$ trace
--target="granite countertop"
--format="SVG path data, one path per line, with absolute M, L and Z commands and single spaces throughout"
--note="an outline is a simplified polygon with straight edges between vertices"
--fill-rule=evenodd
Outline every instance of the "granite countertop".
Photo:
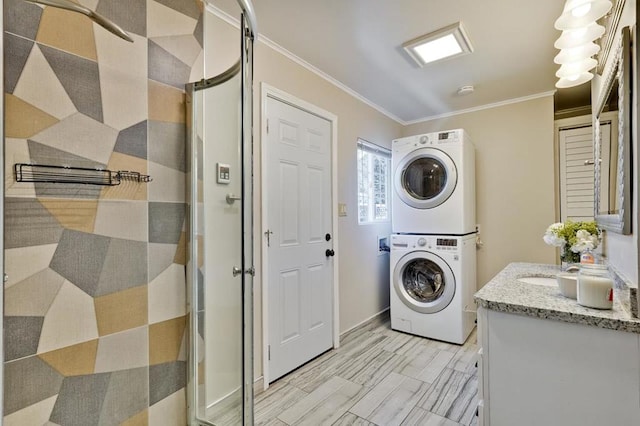
M 614 291 L 614 302 L 612 310 L 602 310 L 583 307 L 574 300 L 561 295 L 558 287 L 525 283 L 518 281 L 518 278 L 535 276 L 542 277 L 555 277 L 560 271 L 559 266 L 553 265 L 526 263 L 511 263 L 499 273 L 480 290 L 474 296 L 476 303 L 484 308 L 502 312 L 524 315 L 533 317 L 587 325 L 602 328 L 629 332 L 640 333 L 640 319 L 633 319 L 630 312 L 629 292 L 626 286 L 616 284 Z

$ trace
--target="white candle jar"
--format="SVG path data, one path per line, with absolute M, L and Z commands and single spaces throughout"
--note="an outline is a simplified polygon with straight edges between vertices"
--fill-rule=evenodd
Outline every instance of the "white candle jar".
M 613 279 L 608 269 L 605 265 L 593 264 L 585 264 L 580 266 L 577 282 L 577 303 L 583 306 L 600 309 L 612 309 L 613 303 Z

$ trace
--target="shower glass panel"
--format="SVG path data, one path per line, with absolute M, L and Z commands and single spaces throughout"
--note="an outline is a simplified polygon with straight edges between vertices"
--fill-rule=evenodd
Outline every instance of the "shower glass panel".
M 188 95 L 190 146 L 190 228 L 189 286 L 190 296 L 191 330 L 189 374 L 189 413 L 191 425 L 253 425 L 253 303 L 252 186 L 252 138 L 251 134 L 252 112 L 252 35 L 243 25 L 241 29 L 241 59 L 219 76 L 187 86 Z

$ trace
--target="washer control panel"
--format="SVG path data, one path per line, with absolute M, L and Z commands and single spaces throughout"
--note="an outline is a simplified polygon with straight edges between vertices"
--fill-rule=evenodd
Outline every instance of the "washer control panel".
M 452 253 L 459 251 L 460 247 L 460 243 L 458 238 L 452 238 L 433 236 L 424 236 L 404 234 L 391 235 L 391 242 L 390 246 L 391 250 L 406 250 L 417 249 L 438 251 L 442 251 Z

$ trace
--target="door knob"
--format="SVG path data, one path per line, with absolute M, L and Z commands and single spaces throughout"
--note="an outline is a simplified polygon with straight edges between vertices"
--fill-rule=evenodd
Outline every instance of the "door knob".
M 327 249 L 325 252 L 326 257 L 333 257 L 335 254 L 334 250 L 330 249 Z

